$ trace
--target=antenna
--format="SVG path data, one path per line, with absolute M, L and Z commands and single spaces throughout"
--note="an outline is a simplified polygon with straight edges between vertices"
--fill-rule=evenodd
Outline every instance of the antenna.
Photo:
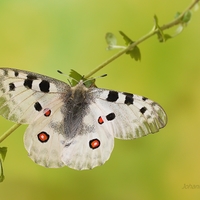
M 103 74 L 103 75 L 96 77 L 94 77 L 84 80 L 85 79 L 83 75 L 82 78 L 82 82 L 83 84 L 87 82 L 88 81 L 90 81 L 95 80 L 99 78 L 106 77 L 107 75 L 108 74 Z M 64 74 L 62 71 L 58 70 L 57 71 L 57 72 L 67 77 L 70 84 L 71 85 L 72 85 L 69 79 L 70 79 L 74 80 L 78 85 L 79 81 L 72 77 L 67 75 L 68 74 Z
M 72 77 L 71 77 L 59 70 L 57 70 L 57 72 L 67 77 L 68 79 L 68 83 L 69 81 L 70 85 L 72 85 L 69 79 L 72 79 L 73 80 L 78 84 L 79 81 L 78 81 Z
M 107 75 L 108 74 L 104 74 L 96 77 L 92 77 L 83 81 L 83 83 L 87 82 L 88 81 L 97 80 L 95 79 L 106 77 Z M 83 77 L 84 79 L 84 76 Z

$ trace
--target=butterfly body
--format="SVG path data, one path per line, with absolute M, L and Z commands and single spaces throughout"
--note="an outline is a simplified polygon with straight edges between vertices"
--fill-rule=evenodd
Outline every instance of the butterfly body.
M 158 104 L 144 97 L 127 93 L 120 92 L 91 87 L 87 88 L 81 80 L 76 86 L 71 87 L 64 82 L 45 76 L 27 71 L 7 68 L 0 68 L 0 114 L 7 119 L 18 123 L 29 124 L 24 137 L 24 143 L 29 155 L 34 162 L 46 167 L 61 167 L 65 165 L 77 170 L 87 169 L 91 169 L 104 163 L 109 158 L 114 146 L 114 138 L 125 139 L 132 139 L 141 137 L 158 131 L 166 125 L 167 119 L 165 112 Z

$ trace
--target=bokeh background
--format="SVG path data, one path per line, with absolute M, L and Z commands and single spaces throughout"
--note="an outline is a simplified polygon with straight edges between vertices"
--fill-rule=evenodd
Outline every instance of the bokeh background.
M 156 36 L 151 38 L 139 45 L 142 55 L 142 62 L 137 62 L 125 55 L 116 60 L 100 71 L 95 76 L 107 73 L 108 77 L 96 80 L 99 87 L 129 92 L 146 96 L 160 103 L 166 111 L 168 118 L 168 125 L 158 133 L 140 139 L 129 141 L 115 140 L 115 147 L 110 159 L 102 166 L 89 171 L 76 171 L 67 167 L 56 169 L 48 169 L 37 165 L 28 158 L 23 142 L 23 134 L 27 126 L 22 126 L 4 141 L 0 146 L 8 146 L 8 152 L 4 164 L 5 181 L 0 184 L 0 200 L 40 199 L 57 200 L 71 199 L 122 200 L 135 199 L 139 200 L 200 199 L 200 89 L 200 30 L 199 26 L 200 12 L 193 12 L 192 20 L 183 32 L 175 38 L 164 43 L 159 43 Z M 58 74 L 56 70 L 60 70 L 68 74 L 73 69 L 84 75 L 119 51 L 106 51 L 106 43 L 104 39 L 106 32 L 112 32 L 116 35 L 119 44 L 123 45 L 124 41 L 118 33 L 120 29 L 135 41 L 150 31 L 153 26 L 153 15 L 157 14 L 160 26 L 174 19 L 175 12 L 182 11 L 190 4 L 192 0 L 179 0 L 175 1 L 159 0 L 145 0 L 93 1 L 89 0 L 83 1 L 60 0 L 56 1 L 43 0 L 39 1 L 23 0 L 0 0 L 0 66 L 5 67 L 18 68 L 33 71 L 66 81 L 66 77 Z M 1 134 L 14 124 L 0 117 L 0 126 Z M 197 189 L 186 188 L 189 184 L 195 185 Z M 173 33 L 176 29 L 169 29 L 167 33 Z

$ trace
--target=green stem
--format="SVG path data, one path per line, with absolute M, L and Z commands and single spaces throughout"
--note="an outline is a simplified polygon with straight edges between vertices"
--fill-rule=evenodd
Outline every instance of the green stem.
M 0 143 L 4 140 L 14 131 L 22 124 L 14 124 L 11 128 L 7 130 L 4 134 L 0 136 Z
M 146 35 L 142 37 L 138 40 L 134 42 L 134 43 L 130 45 L 126 48 L 116 54 L 98 66 L 96 68 L 86 75 L 83 77 L 87 78 L 91 77 L 94 74 L 103 68 L 107 65 L 115 60 L 119 57 L 121 56 L 131 49 L 132 49 L 139 44 L 145 41 L 146 40 L 159 32 L 159 29 L 154 29 L 154 30 L 150 32 Z M 165 25 L 164 25 L 161 27 L 160 28 L 162 31 L 166 29 L 168 29 L 180 23 L 181 23 L 181 21 L 186 12 L 187 12 L 193 8 L 200 0 L 195 0 L 192 4 L 188 6 L 185 10 L 179 17 Z

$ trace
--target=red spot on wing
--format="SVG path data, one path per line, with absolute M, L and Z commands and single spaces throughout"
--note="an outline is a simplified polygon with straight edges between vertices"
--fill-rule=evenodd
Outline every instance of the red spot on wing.
M 51 110 L 49 108 L 45 108 L 43 112 L 44 112 L 44 116 L 49 117 L 51 114 Z
M 100 116 L 98 119 L 98 123 L 101 124 L 105 123 L 104 122 L 103 118 Z
M 37 136 L 38 136 L 38 140 L 43 143 L 48 141 L 50 137 L 47 133 L 43 131 L 44 132 L 40 132 Z
M 89 144 L 90 148 L 95 149 L 99 147 L 100 145 L 100 140 L 96 139 L 92 139 L 94 140 L 90 140 Z

